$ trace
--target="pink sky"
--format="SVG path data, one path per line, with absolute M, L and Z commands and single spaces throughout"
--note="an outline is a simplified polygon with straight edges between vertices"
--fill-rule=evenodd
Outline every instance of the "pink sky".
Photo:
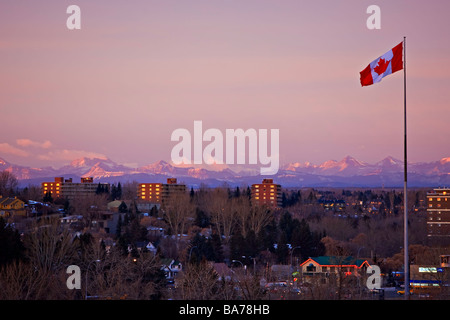
M 407 37 L 409 160 L 414 161 L 431 161 L 450 156 L 449 128 L 450 110 L 450 40 L 449 1 L 388 1 L 334 0 L 308 1 L 224 0 L 148 1 L 29 1 L 3 0 L 0 6 L 0 157 L 17 164 L 37 166 L 48 165 L 59 166 L 81 156 L 106 156 L 117 162 L 137 166 L 160 160 L 170 161 L 170 153 L 175 143 L 170 141 L 171 132 L 179 127 L 193 130 L 193 120 L 202 120 L 204 128 L 280 129 L 281 163 L 301 161 L 317 163 L 350 155 L 367 162 L 376 162 L 389 155 L 403 159 L 403 72 L 398 72 L 373 86 L 361 88 L 358 73 L 371 62 Z M 66 7 L 75 3 L 81 7 L 82 30 L 70 31 L 66 28 Z M 373 4 L 380 5 L 382 15 L 381 30 L 366 29 L 367 7 Z

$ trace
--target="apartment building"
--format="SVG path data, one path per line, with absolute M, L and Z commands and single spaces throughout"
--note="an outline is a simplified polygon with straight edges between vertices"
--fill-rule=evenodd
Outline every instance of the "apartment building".
M 253 184 L 251 188 L 251 196 L 252 204 L 260 206 L 265 206 L 273 208 L 281 207 L 282 201 L 282 196 L 281 185 L 273 183 L 273 179 L 263 179 L 262 184 Z
M 53 198 L 64 198 L 70 200 L 80 197 L 84 197 L 95 194 L 98 188 L 98 184 L 93 182 L 93 177 L 82 177 L 80 183 L 73 182 L 72 178 L 66 179 L 63 177 L 55 177 L 54 182 L 43 182 L 41 185 L 44 198 L 49 192 Z M 101 185 L 109 188 L 109 184 L 105 183 L 101 183 Z
M 155 182 L 147 183 L 141 183 L 138 185 L 137 196 L 138 199 L 151 202 L 160 204 L 164 202 L 172 195 L 178 193 L 182 193 L 186 192 L 186 185 L 182 184 L 178 184 L 176 178 L 168 178 L 166 184 L 160 183 L 153 183 Z
M 429 239 L 445 239 L 450 240 L 450 188 L 437 188 L 430 192 L 427 193 L 427 235 Z

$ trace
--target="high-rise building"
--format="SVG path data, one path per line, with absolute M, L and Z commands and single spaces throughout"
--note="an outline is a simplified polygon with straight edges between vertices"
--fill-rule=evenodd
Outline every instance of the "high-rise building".
M 251 196 L 252 204 L 257 205 L 263 206 L 264 205 L 268 207 L 274 208 L 281 207 L 282 200 L 282 196 L 281 185 L 273 183 L 273 179 L 263 179 L 262 184 L 253 184 L 251 188 Z
M 89 177 L 81 178 L 81 183 L 74 183 L 72 178 L 66 179 L 63 177 L 55 177 L 54 182 L 43 182 L 41 185 L 44 198 L 49 192 L 52 198 L 65 198 L 71 200 L 79 197 L 83 197 L 95 194 L 98 188 L 98 184 L 93 184 L 93 177 Z M 105 183 L 100 184 L 104 186 L 109 188 L 109 184 Z
M 162 183 L 140 183 L 138 186 L 137 195 L 138 199 L 155 203 L 161 203 Z
M 182 184 L 178 184 L 176 178 L 168 178 L 166 184 L 160 183 L 140 183 L 138 186 L 137 195 L 138 199 L 151 202 L 160 204 L 164 202 L 172 195 L 178 193 L 182 193 L 186 192 L 186 185 Z
M 55 177 L 53 182 L 43 182 L 41 185 L 42 192 L 44 197 L 48 194 L 49 194 L 54 198 L 58 198 L 62 196 L 61 193 L 61 186 L 64 182 L 65 181 L 63 177 Z M 72 179 L 68 179 L 66 183 L 72 182 Z
M 437 188 L 427 194 L 427 235 L 429 239 L 443 239 L 450 240 L 450 188 Z

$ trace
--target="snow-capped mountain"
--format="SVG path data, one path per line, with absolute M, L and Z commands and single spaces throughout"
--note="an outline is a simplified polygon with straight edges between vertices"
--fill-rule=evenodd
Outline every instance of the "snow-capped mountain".
M 56 174 L 56 172 L 53 168 L 49 167 L 37 168 L 28 167 L 12 164 L 1 158 L 0 159 L 0 171 L 8 171 L 12 173 L 19 180 L 23 180 L 44 177 L 51 176 Z
M 48 167 L 42 168 L 36 168 L 14 165 L 0 158 L 0 171 L 6 170 L 12 172 L 18 179 L 22 185 L 47 181 L 52 181 L 54 177 L 63 176 L 68 178 L 93 177 L 95 181 L 111 182 L 124 181 L 136 181 L 140 182 L 157 181 L 164 182 L 167 177 L 174 177 L 188 185 L 197 186 L 204 184 L 215 186 L 224 184 L 235 185 L 258 183 L 267 176 L 259 176 L 259 168 L 238 166 L 234 171 L 232 166 L 210 167 L 206 165 L 200 166 L 176 166 L 162 160 L 136 168 L 131 168 L 117 163 L 107 158 L 80 158 L 58 169 Z M 268 177 L 282 185 L 288 187 L 358 187 L 403 186 L 403 162 L 390 156 L 372 164 L 357 160 L 349 155 L 339 161 L 331 160 L 318 164 L 293 162 L 283 165 L 276 175 Z M 408 168 L 409 185 L 432 187 L 437 186 L 450 185 L 450 157 L 433 162 L 409 163 Z
M 93 177 L 96 179 L 107 177 L 122 176 L 130 172 L 130 168 L 116 163 L 109 159 L 97 158 L 88 158 L 84 157 L 72 161 L 70 164 L 62 167 L 58 170 L 62 176 L 67 175 L 72 175 L 86 177 Z
M 326 161 L 321 164 L 317 165 L 313 165 L 307 161 L 305 164 L 296 163 L 283 166 L 283 169 L 289 171 L 301 172 L 314 174 L 327 175 L 349 176 L 358 175 L 362 175 L 367 174 L 376 168 L 379 164 L 371 165 L 365 162 L 360 161 L 350 156 L 346 156 L 346 157 L 339 161 L 334 160 L 330 160 Z

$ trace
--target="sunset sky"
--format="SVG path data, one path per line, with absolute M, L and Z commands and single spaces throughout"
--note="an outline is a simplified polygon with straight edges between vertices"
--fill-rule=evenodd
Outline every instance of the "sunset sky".
M 359 74 L 369 63 L 389 50 L 407 37 L 408 119 L 409 161 L 436 161 L 450 155 L 450 0 L 417 1 L 411 0 L 321 0 L 317 1 L 257 0 L 134 0 L 130 1 L 96 0 L 47 1 L 1 0 L 0 7 L 0 157 L 12 163 L 30 166 L 60 166 L 80 157 L 107 157 L 119 163 L 135 167 L 161 160 L 169 161 L 174 142 L 169 139 L 176 128 L 185 128 L 193 132 L 193 120 L 202 120 L 204 129 L 280 129 L 280 163 L 309 161 L 317 164 L 330 159 L 340 160 L 347 155 L 373 163 L 388 156 L 403 159 L 403 71 L 390 75 L 377 84 L 361 88 Z M 381 7 L 381 30 L 368 30 L 366 8 L 373 3 Z M 68 30 L 66 7 L 76 3 L 81 9 L 81 30 Z

